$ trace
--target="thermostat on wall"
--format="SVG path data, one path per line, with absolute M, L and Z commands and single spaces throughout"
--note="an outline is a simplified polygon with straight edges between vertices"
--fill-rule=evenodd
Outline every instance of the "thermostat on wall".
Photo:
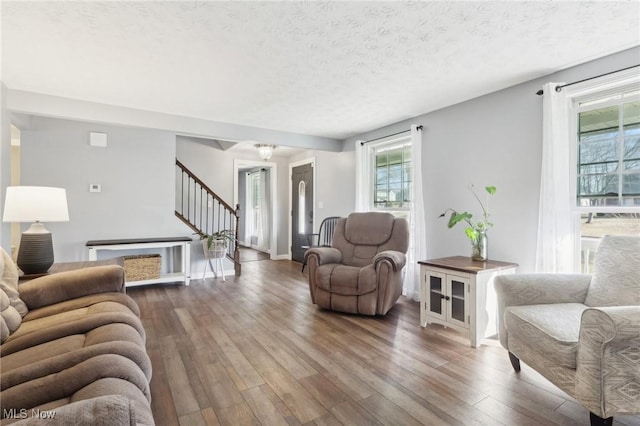
M 101 185 L 99 184 L 90 184 L 89 187 L 89 192 L 93 192 L 97 193 L 101 192 Z

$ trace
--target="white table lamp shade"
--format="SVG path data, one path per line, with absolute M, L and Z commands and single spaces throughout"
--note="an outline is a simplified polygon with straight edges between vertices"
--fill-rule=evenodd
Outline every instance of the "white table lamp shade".
M 32 222 L 31 228 L 22 233 L 17 259 L 17 265 L 26 275 L 45 274 L 54 262 L 53 246 L 51 233 L 45 228 L 43 222 L 60 222 L 69 221 L 68 209 L 65 189 L 61 188 L 26 186 L 7 187 L 3 217 L 3 222 Z
M 69 221 L 69 216 L 65 189 L 61 188 L 29 186 L 13 186 L 7 188 L 3 217 L 3 222 L 60 222 Z

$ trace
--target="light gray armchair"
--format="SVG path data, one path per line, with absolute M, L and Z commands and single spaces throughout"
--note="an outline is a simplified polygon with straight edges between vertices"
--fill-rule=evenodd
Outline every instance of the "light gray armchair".
M 495 277 L 495 286 L 498 297 L 499 327 L 500 343 L 507 349 L 514 371 L 520 372 L 520 359 L 577 400 L 589 410 L 592 425 L 611 425 L 614 415 L 640 414 L 640 237 L 628 236 L 606 236 L 600 242 L 594 261 L 593 275 L 573 274 L 525 274 Z
M 305 259 L 309 267 L 309 285 L 312 301 L 322 308 L 345 312 L 372 315 L 384 315 L 390 310 L 402 293 L 402 280 L 409 240 L 408 224 L 405 219 L 396 218 L 388 212 L 351 213 L 348 218 L 338 219 L 331 247 L 310 248 L 305 254 Z

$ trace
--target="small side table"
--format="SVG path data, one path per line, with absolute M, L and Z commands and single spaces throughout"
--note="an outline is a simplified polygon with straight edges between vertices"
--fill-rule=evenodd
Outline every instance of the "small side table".
M 86 245 L 88 248 L 88 257 L 90 261 L 98 260 L 99 256 L 99 252 L 105 252 L 102 257 L 107 258 L 114 257 L 114 252 L 121 251 L 134 250 L 144 253 L 154 253 L 158 250 L 168 250 L 169 256 L 163 256 L 162 263 L 162 270 L 168 272 L 161 272 L 160 278 L 125 282 L 126 287 L 162 283 L 184 282 L 185 285 L 189 285 L 191 277 L 191 263 L 190 259 L 192 237 L 180 237 L 137 238 L 127 239 L 93 240 L 87 241 Z
M 495 276 L 515 273 L 518 265 L 514 263 L 490 260 L 484 261 L 473 261 L 470 257 L 456 256 L 443 258 L 419 261 L 421 272 L 420 325 L 425 328 L 428 323 L 434 323 L 455 329 L 469 336 L 471 347 L 478 347 L 482 339 L 497 334 L 497 301 L 493 283 Z

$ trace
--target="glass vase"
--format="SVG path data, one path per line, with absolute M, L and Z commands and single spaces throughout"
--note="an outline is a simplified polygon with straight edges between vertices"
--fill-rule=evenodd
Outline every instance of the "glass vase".
M 477 237 L 471 241 L 472 243 L 472 247 L 471 256 L 472 260 L 481 261 L 486 261 L 488 258 L 488 243 L 486 231 L 480 231 Z

